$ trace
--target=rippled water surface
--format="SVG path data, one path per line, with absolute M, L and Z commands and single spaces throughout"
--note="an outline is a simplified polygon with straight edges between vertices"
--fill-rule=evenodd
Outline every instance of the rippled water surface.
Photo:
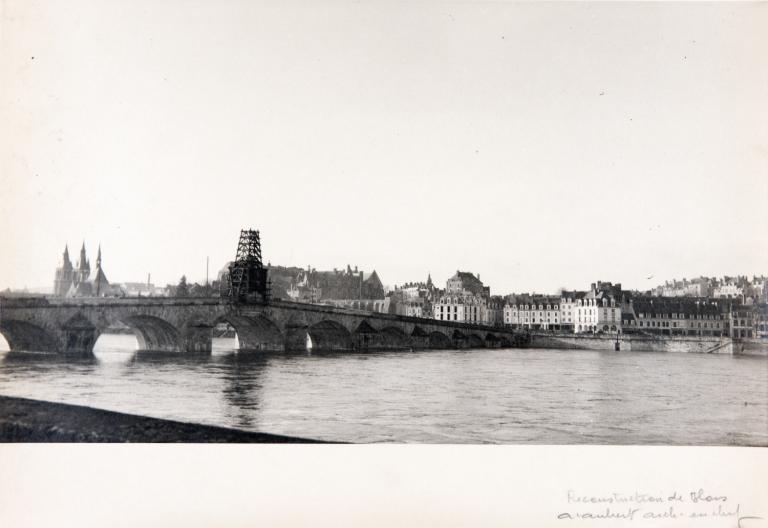
M 53 355 L 0 353 L 0 394 L 78 404 L 131 413 L 259 431 L 339 441 L 364 442 L 599 444 L 768 445 L 768 360 L 764 357 L 659 353 L 532 349 L 361 353 L 357 354 L 236 354 L 231 340 L 214 340 L 214 354 L 207 357 L 137 353 L 133 336 L 105 335 L 99 339 L 94 359 L 66 359 Z

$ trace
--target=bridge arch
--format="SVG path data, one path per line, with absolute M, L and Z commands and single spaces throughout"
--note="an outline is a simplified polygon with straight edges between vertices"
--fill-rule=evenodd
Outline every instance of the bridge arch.
M 405 348 L 412 345 L 411 339 L 404 331 L 397 327 L 389 326 L 382 329 L 381 332 L 383 345 L 389 348 Z
M 98 334 L 92 348 L 92 353 L 97 356 L 103 352 L 118 347 L 122 350 L 126 350 L 136 351 L 140 349 L 138 338 L 135 330 L 129 328 L 130 332 L 123 332 L 121 327 L 120 331 L 115 333 L 105 330 Z
M 469 345 L 468 341 L 468 337 L 462 332 L 457 329 L 454 329 L 451 336 L 452 342 L 456 348 L 467 348 Z
M 383 348 L 383 337 L 380 332 L 371 325 L 367 320 L 363 320 L 357 327 L 352 334 L 353 347 L 359 350 Z
M 8 343 L 9 349 L 11 351 L 52 352 L 61 352 L 62 348 L 60 342 L 52 332 L 42 326 L 25 321 L 2 319 L 0 322 L 0 332 Z
M 429 333 L 429 342 L 430 348 L 451 348 L 452 344 L 451 339 L 445 334 L 439 331 L 433 331 Z
M 309 340 L 314 351 L 333 351 L 348 350 L 352 349 L 352 335 L 346 327 L 337 321 L 328 319 L 324 319 L 312 325 L 291 325 L 287 328 L 286 333 L 285 345 L 287 350 L 300 351 L 305 351 Z
M 346 350 L 351 348 L 351 335 L 345 326 L 338 322 L 333 320 L 323 320 L 307 328 L 307 331 L 312 341 L 315 350 Z
M 478 334 L 472 333 L 467 336 L 467 343 L 470 348 L 485 348 L 485 341 Z
M 179 352 L 183 350 L 180 330 L 164 319 L 155 316 L 145 315 L 131 315 L 122 317 L 118 320 L 131 328 L 136 336 L 140 350 L 150 351 Z
M 276 323 L 264 315 L 251 316 L 229 315 L 225 315 L 218 318 L 215 323 L 225 322 L 233 327 L 237 335 L 238 349 L 244 351 L 285 351 L 284 337 Z

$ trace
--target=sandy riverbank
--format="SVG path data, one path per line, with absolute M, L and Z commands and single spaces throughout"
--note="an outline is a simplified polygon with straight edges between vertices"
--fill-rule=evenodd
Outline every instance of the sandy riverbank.
M 0 396 L 0 442 L 81 442 L 200 443 L 320 443 L 315 440 L 246 431 L 139 416 L 81 406 L 5 396 Z

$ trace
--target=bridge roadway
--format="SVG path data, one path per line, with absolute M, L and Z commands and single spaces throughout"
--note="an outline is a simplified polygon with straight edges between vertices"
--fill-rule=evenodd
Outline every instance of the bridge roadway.
M 275 300 L 268 304 L 243 304 L 217 298 L 100 298 L 0 297 L 0 332 L 6 339 L 12 351 L 39 351 L 69 354 L 90 355 L 100 334 L 117 323 L 123 323 L 132 329 L 142 350 L 177 352 L 211 353 L 213 328 L 219 323 L 226 322 L 236 329 L 240 350 L 281 352 L 306 350 L 306 341 L 309 334 L 315 351 L 358 351 L 363 350 L 501 347 L 518 347 L 527 345 L 526 337 L 510 329 L 388 314 Z

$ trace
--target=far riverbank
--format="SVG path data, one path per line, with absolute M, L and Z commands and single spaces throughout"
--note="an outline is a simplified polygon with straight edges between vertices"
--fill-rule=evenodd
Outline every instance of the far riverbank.
M 623 335 L 619 336 L 600 335 L 564 334 L 536 332 L 531 334 L 531 348 L 545 348 L 591 350 L 610 350 L 644 352 L 663 352 L 696 353 L 761 356 L 768 357 L 768 341 L 757 339 L 744 339 L 736 340 L 726 337 L 670 336 Z

